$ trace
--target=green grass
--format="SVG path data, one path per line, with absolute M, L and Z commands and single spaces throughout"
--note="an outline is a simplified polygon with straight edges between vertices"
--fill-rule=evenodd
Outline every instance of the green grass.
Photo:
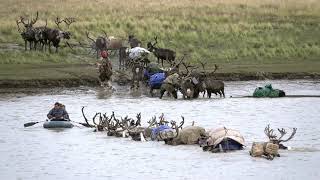
M 36 26 L 43 25 L 46 18 L 50 27 L 56 27 L 53 21 L 56 16 L 65 17 L 75 17 L 78 21 L 71 25 L 69 31 L 73 32 L 71 42 L 75 43 L 79 41 L 83 43 L 88 42 L 85 35 L 85 31 L 89 31 L 93 37 L 102 35 L 104 30 L 110 35 L 126 40 L 129 34 L 134 34 L 142 41 L 145 47 L 148 41 L 153 40 L 153 36 L 158 36 L 158 46 L 170 48 L 176 51 L 178 56 L 186 53 L 189 61 L 194 62 L 198 60 L 208 62 L 210 66 L 216 63 L 221 66 L 220 72 L 265 71 L 276 72 L 319 72 L 320 42 L 320 1 L 310 0 L 301 1 L 297 0 L 207 0 L 200 1 L 186 0 L 144 0 L 124 1 L 98 0 L 94 1 L 88 0 L 66 0 L 62 1 L 46 0 L 41 1 L 25 0 L 17 0 L 7 1 L 1 0 L 0 15 L 0 43 L 17 43 L 23 46 L 23 42 L 16 28 L 15 21 L 20 15 L 34 15 L 37 10 L 40 16 Z M 94 62 L 94 57 L 88 56 L 82 48 L 74 52 L 66 48 L 57 53 L 25 52 L 21 50 L 9 51 L 11 50 L 0 51 L 0 66 L 7 64 L 46 64 L 50 63 L 77 64 L 79 59 L 83 62 Z

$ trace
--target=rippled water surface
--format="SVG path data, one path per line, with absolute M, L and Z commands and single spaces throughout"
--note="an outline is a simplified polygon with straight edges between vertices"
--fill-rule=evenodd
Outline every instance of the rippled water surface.
M 27 95 L 22 93 L 8 94 L 0 94 L 0 179 L 134 179 L 276 179 L 320 179 L 319 167 L 320 163 L 320 114 L 320 98 L 284 98 L 270 99 L 239 98 L 211 99 L 202 98 L 195 100 L 179 100 L 151 98 L 143 94 L 138 97 L 134 97 L 125 89 L 119 90 L 110 97 L 106 95 L 98 89 L 82 88 L 80 89 L 72 89 L 45 91 Z M 243 151 L 216 154 L 205 152 L 197 146 L 171 146 L 165 145 L 161 142 L 136 142 L 129 139 L 109 137 L 104 133 L 95 133 L 90 129 L 79 126 L 61 131 L 43 129 L 41 123 L 24 129 L 23 124 L 27 122 L 44 120 L 47 112 L 55 101 L 59 101 L 65 104 L 72 120 L 82 122 L 81 107 L 86 106 L 86 114 L 91 117 L 97 112 L 106 112 L 110 114 L 113 110 L 119 116 L 128 115 L 134 117 L 136 113 L 141 112 L 144 124 L 154 115 L 158 116 L 163 112 L 169 120 L 179 120 L 181 115 L 185 116 L 187 125 L 196 120 L 196 124 L 207 129 L 224 126 L 239 130 L 245 138 L 247 147 Z M 288 129 L 294 127 L 298 128 L 296 136 L 286 144 L 294 148 L 289 151 L 280 151 L 281 157 L 271 161 L 263 159 L 250 157 L 248 152 L 253 141 L 265 141 L 264 128 L 269 122 L 273 128 L 283 127 Z M 320 81 L 272 81 L 273 87 L 285 90 L 287 94 L 296 95 L 300 94 L 309 95 L 320 95 Z M 252 81 L 248 82 L 226 82 L 226 97 L 234 96 L 250 95 L 256 86 L 267 83 L 262 81 Z

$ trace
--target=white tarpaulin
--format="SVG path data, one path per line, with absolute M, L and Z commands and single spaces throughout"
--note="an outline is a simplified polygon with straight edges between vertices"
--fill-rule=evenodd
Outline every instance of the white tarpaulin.
M 245 145 L 243 136 L 241 135 L 239 131 L 231 129 L 223 128 L 219 128 L 214 130 L 209 131 L 209 136 L 210 136 L 208 140 L 207 141 L 208 144 L 216 146 L 217 145 L 222 142 L 225 138 L 229 138 L 232 139 L 240 144 L 244 146 Z
M 136 47 L 134 48 L 133 48 L 128 51 L 129 53 L 129 57 L 131 60 L 135 60 L 143 57 L 148 55 L 151 52 L 146 49 L 141 47 Z

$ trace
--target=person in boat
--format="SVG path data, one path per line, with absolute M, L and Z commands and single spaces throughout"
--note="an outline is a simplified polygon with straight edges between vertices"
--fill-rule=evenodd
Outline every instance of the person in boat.
M 65 118 L 68 117 L 69 117 L 67 111 L 63 108 L 59 102 L 57 102 L 54 104 L 54 108 L 51 109 L 47 115 L 48 119 L 50 119 L 52 121 L 64 121 L 69 120 Z
M 65 105 L 60 103 L 61 107 L 66 113 L 64 116 L 65 121 L 66 120 L 69 120 L 69 116 L 67 110 L 66 112 L 66 108 Z

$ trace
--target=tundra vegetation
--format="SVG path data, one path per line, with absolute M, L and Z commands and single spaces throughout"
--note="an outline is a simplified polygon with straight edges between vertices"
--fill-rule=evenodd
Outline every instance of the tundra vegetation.
M 224 72 L 319 72 L 320 40 L 315 37 L 320 37 L 320 2 L 315 0 L 281 0 L 277 1 L 265 0 L 208 0 L 196 2 L 190 0 L 172 1 L 165 0 L 153 1 L 127 1 L 121 0 L 117 1 L 105 0 L 92 1 L 86 0 L 82 1 L 68 0 L 57 2 L 53 0 L 35 1 L 11 0 L 13 1 L 2 1 L 0 9 L 0 39 L 1 79 L 41 78 L 52 77 L 67 77 L 71 75 L 57 70 L 57 63 L 63 64 L 66 72 L 68 67 L 64 64 L 88 64 L 96 59 L 87 55 L 87 52 L 81 49 L 72 50 L 67 48 L 59 49 L 59 53 L 44 53 L 36 51 L 28 52 L 23 51 L 24 42 L 16 26 L 16 20 L 23 14 L 34 20 L 36 12 L 40 12 L 37 26 L 55 27 L 54 20 L 58 14 L 61 17 L 75 17 L 78 21 L 71 25 L 69 30 L 72 34 L 71 42 L 89 42 L 86 36 L 86 30 L 94 37 L 98 37 L 104 30 L 108 35 L 128 40 L 128 35 L 134 35 L 141 43 L 144 48 L 154 36 L 158 37 L 158 47 L 170 49 L 176 52 L 178 57 L 185 53 L 189 53 L 191 61 L 201 60 L 208 63 L 207 68 L 213 67 L 215 63 L 220 65 Z M 32 72 L 39 69 L 31 64 L 45 64 L 43 68 L 48 68 L 47 74 L 37 73 L 35 78 Z M 75 76 L 84 73 L 94 74 L 95 69 L 93 68 L 74 70 Z

